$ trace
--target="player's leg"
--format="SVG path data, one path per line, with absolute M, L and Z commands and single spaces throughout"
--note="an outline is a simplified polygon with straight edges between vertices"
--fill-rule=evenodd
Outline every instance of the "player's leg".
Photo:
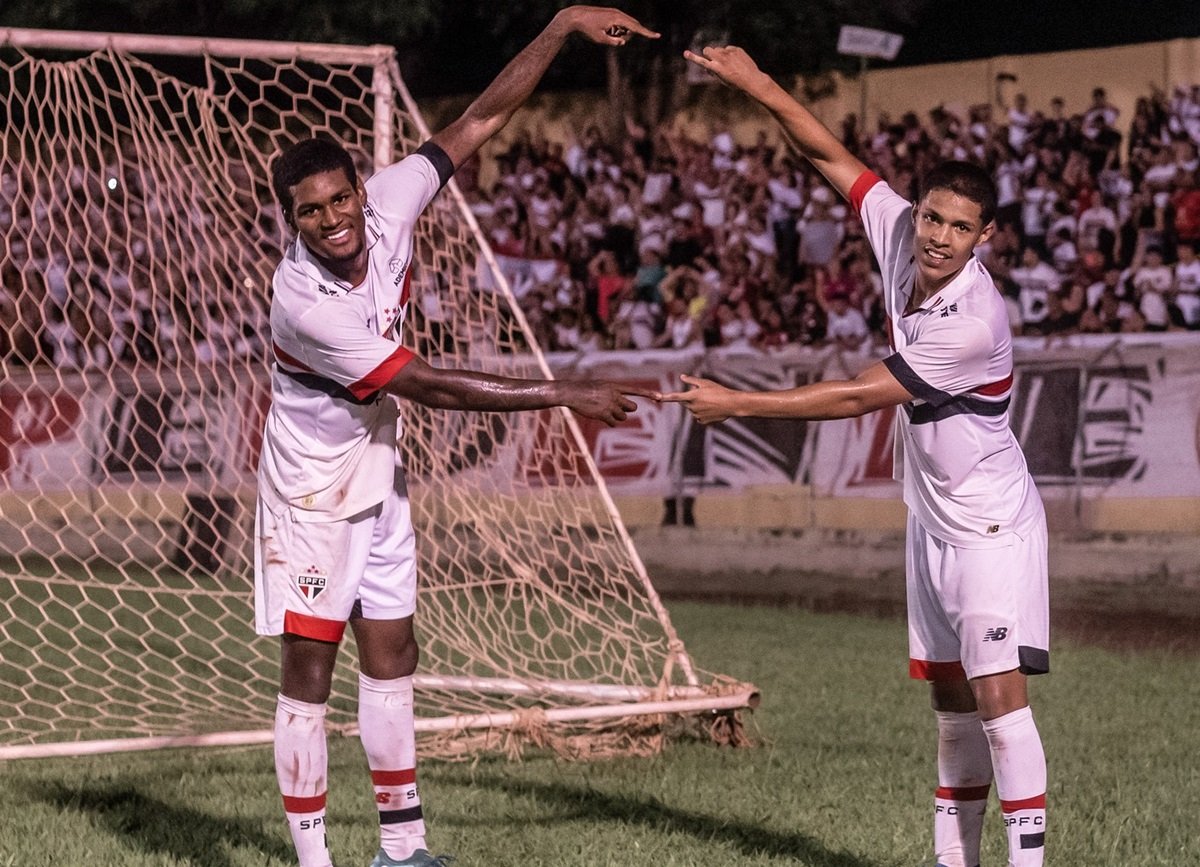
M 944 576 L 945 546 L 929 534 L 910 516 L 907 537 L 907 587 L 911 677 L 930 681 L 932 705 L 937 718 L 938 736 L 937 761 L 937 785 L 934 795 L 933 829 L 935 860 L 943 867 L 977 867 L 987 800 L 992 780 L 992 761 L 971 690 L 959 660 L 958 639 L 940 603 L 940 584 Z
M 993 778 L 992 760 L 988 741 L 967 680 L 961 677 L 931 681 L 931 701 L 937 718 L 938 736 L 938 786 L 935 796 L 934 840 L 937 863 L 946 867 L 977 867 L 980 861 L 980 849 L 987 802 Z
M 314 640 L 286 634 L 282 637 L 281 682 L 274 726 L 274 757 L 277 778 L 291 835 L 301 867 L 328 867 L 331 863 L 326 834 L 326 810 L 328 767 L 325 722 L 327 703 L 338 644 Z
M 959 581 L 953 616 L 960 635 L 962 659 L 987 739 L 1009 847 L 1009 864 L 1015 867 L 1037 867 L 1044 862 L 1047 775 L 1044 749 L 1028 702 L 1027 675 L 1048 671 L 1048 627 L 1045 558 L 1045 532 L 1023 539 L 1014 536 L 1010 546 L 996 549 L 957 551 Z
M 262 634 L 281 634 L 281 679 L 274 730 L 276 772 L 289 827 L 301 867 L 329 867 L 331 861 L 326 841 L 327 749 L 324 721 L 336 655 L 369 548 L 371 514 L 356 517 L 350 521 L 299 524 L 287 506 L 260 499 L 256 532 L 256 629 Z
M 359 708 L 360 738 L 370 766 L 380 825 L 380 850 L 374 865 L 437 863 L 426 851 L 424 819 L 416 781 L 416 755 L 412 678 L 420 653 L 412 630 L 416 599 L 416 554 L 408 500 L 402 495 L 404 483 L 398 478 L 396 494 L 383 504 L 371 553 L 360 590 L 360 600 L 349 620 L 355 635 L 360 661 Z

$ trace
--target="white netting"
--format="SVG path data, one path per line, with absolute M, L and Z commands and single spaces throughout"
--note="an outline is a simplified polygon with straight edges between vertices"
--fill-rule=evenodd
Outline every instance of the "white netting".
M 360 160 L 364 173 L 415 148 L 423 134 L 389 52 L 251 43 L 158 43 L 148 38 L 0 30 L 0 236 L 3 254 L 0 415 L 0 757 L 61 748 L 61 742 L 145 738 L 151 745 L 197 734 L 268 730 L 276 691 L 277 641 L 252 635 L 250 597 L 253 470 L 267 400 L 267 301 L 270 276 L 285 239 L 267 184 L 269 157 L 285 144 L 317 132 L 337 136 Z M 514 751 L 531 742 L 569 753 L 655 748 L 671 729 L 665 712 L 739 706 L 751 688 L 694 673 L 606 495 L 570 415 L 559 411 L 515 416 L 434 412 L 406 406 L 404 441 L 421 554 L 419 725 L 427 749 L 458 756 L 482 748 Z M 421 223 L 407 343 L 435 364 L 540 376 L 540 357 L 503 293 L 477 289 L 476 268 L 487 267 L 456 190 L 442 194 Z M 330 721 L 353 727 L 354 667 L 341 665 L 335 682 Z

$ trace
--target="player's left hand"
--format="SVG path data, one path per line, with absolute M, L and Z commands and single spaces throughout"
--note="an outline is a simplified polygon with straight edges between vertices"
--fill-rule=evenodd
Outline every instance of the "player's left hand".
M 657 392 L 624 384 L 602 381 L 592 382 L 572 382 L 568 384 L 570 395 L 565 405 L 580 415 L 601 421 L 611 427 L 625 420 L 629 414 L 637 410 L 637 403 L 631 397 L 657 398 Z
M 572 32 L 578 32 L 589 40 L 600 44 L 617 46 L 624 45 L 633 34 L 653 39 L 659 38 L 660 34 L 647 28 L 631 16 L 614 8 L 578 5 L 562 10 L 559 15 Z
M 695 420 L 704 425 L 724 421 L 733 414 L 733 404 L 736 398 L 736 392 L 710 380 L 685 374 L 680 377 L 683 382 L 692 387 L 685 391 L 660 394 L 659 399 L 664 402 L 676 402 L 685 404 Z

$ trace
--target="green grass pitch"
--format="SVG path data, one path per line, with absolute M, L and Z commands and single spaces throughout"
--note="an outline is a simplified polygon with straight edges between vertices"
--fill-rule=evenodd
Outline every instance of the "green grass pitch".
M 681 635 L 700 665 L 757 683 L 764 703 L 747 721 L 760 746 L 743 750 L 679 743 L 655 758 L 573 764 L 541 756 L 514 764 L 494 759 L 462 764 L 425 762 L 420 774 L 432 846 L 458 855 L 458 867 L 653 865 L 808 865 L 812 867 L 900 867 L 930 863 L 930 811 L 933 787 L 934 728 L 925 686 L 907 680 L 903 622 L 796 610 L 677 602 L 670 609 Z M 1046 746 L 1050 776 L 1047 863 L 1056 867 L 1103 865 L 1142 867 L 1195 863 L 1197 805 L 1200 801 L 1200 726 L 1196 726 L 1195 656 L 1157 651 L 1119 652 L 1060 642 L 1053 648 L 1053 674 L 1033 681 L 1033 704 Z M 255 747 L 0 763 L 0 867 L 53 864 L 87 867 L 274 867 L 293 863 L 268 747 Z M 367 865 L 376 845 L 371 792 L 358 742 L 334 737 L 331 743 L 330 844 L 339 866 Z M 984 865 L 1003 865 L 1005 854 L 994 794 L 985 835 Z

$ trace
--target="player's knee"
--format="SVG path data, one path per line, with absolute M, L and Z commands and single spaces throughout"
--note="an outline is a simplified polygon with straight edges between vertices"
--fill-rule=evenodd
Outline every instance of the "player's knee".
M 310 703 L 325 703 L 330 695 L 335 655 L 331 656 L 328 652 L 307 653 L 303 647 L 291 647 L 286 650 L 281 661 L 281 681 L 280 690 L 285 696 Z
M 361 656 L 360 661 L 362 672 L 369 677 L 385 680 L 409 676 L 414 673 L 419 662 L 420 652 L 417 641 L 412 634 L 394 636 L 390 640 L 372 642 L 368 645 L 360 645 Z

